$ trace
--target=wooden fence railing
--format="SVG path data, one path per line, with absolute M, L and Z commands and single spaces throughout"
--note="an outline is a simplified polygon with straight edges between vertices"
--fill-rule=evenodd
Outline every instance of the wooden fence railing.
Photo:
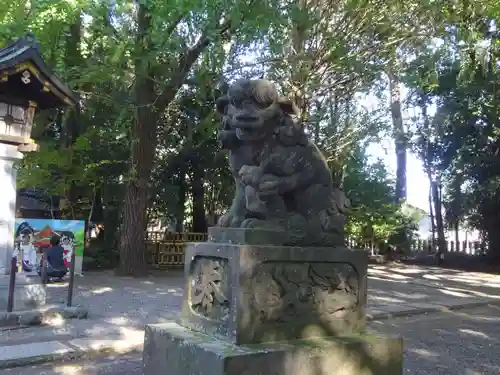
M 189 242 L 205 242 L 207 239 L 207 233 L 176 233 L 154 232 L 147 232 L 145 240 L 146 244 L 146 257 L 148 264 L 155 268 L 182 267 L 184 263 L 185 244 Z M 446 242 L 448 252 L 455 252 L 472 255 L 482 255 L 485 251 L 485 247 L 484 243 L 477 241 L 462 241 L 458 243 L 451 241 Z M 411 252 L 423 252 L 434 253 L 437 249 L 436 244 L 426 240 L 417 240 L 412 243 Z M 348 243 L 347 246 L 359 247 Z
M 471 255 L 482 255 L 486 252 L 486 247 L 484 243 L 479 241 L 462 241 L 458 242 L 452 241 L 446 241 L 446 251 L 449 252 L 461 253 Z M 429 252 L 431 253 L 437 251 L 437 245 L 434 241 L 418 240 L 412 244 L 411 251 L 414 252 Z
M 458 244 L 454 241 L 446 241 L 446 251 L 448 252 L 465 254 L 470 255 L 482 255 L 486 253 L 487 248 L 484 242 L 478 241 L 460 241 Z M 412 242 L 409 250 L 413 253 L 418 252 L 422 252 L 433 253 L 437 252 L 437 242 L 429 240 L 417 240 Z M 371 242 L 361 243 L 347 239 L 346 246 L 353 248 L 359 248 L 372 249 Z M 376 253 L 385 250 L 383 249 L 379 249 L 375 246 L 373 246 Z
M 185 244 L 189 242 L 203 242 L 207 240 L 207 233 L 176 233 L 154 232 L 147 232 L 145 240 L 146 246 L 146 260 L 153 268 L 182 267 L 184 264 L 184 260 Z

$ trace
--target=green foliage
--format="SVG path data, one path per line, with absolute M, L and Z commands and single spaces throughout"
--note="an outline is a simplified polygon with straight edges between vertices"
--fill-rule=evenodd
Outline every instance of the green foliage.
M 436 113 L 426 119 L 417 119 L 417 130 L 414 147 L 431 168 L 435 179 L 442 185 L 445 217 L 449 228 L 456 229 L 460 226 L 468 226 L 480 231 L 488 242 L 490 254 L 497 256 L 500 250 L 500 238 L 497 231 L 500 224 L 498 215 L 500 193 L 499 122 L 498 84 L 499 80 L 498 59 L 500 49 L 498 25 L 487 15 L 498 11 L 493 2 L 485 2 L 471 10 L 461 10 L 466 13 L 457 20 L 457 24 L 442 40 L 442 47 L 433 50 L 427 49 L 409 66 L 408 83 L 412 88 L 415 101 L 424 101 L 427 107 L 434 102 L 436 106 Z M 429 85 L 429 76 L 434 77 Z
M 223 84 L 240 77 L 265 77 L 277 81 L 283 90 L 298 102 L 307 130 L 327 157 L 336 184 L 344 188 L 353 203 L 348 228 L 349 235 L 360 242 L 398 242 L 397 235 L 413 230 L 417 217 L 406 208 L 394 204 L 394 182 L 381 162 L 370 163 L 365 155 L 367 146 L 392 128 L 385 109 L 384 114 L 360 107 L 358 96 L 383 85 L 383 71 L 396 70 L 419 97 L 436 103 L 439 109 L 430 126 L 417 125 L 415 149 L 431 161 L 434 174 L 442 173 L 450 182 L 447 210 L 454 217 L 466 217 L 472 225 L 485 229 L 494 214 L 486 212 L 498 198 L 498 141 L 497 64 L 499 41 L 495 33 L 486 35 L 484 27 L 500 13 L 496 1 L 483 1 L 474 7 L 450 1 L 336 1 L 192 0 L 88 1 L 34 0 L 30 2 L 11 0 L 0 4 L 0 45 L 28 31 L 36 33 L 45 61 L 75 90 L 82 95 L 82 113 L 78 122 L 74 113 L 57 111 L 38 113 L 32 136 L 40 145 L 40 152 L 25 156 L 18 173 L 20 187 L 36 187 L 66 198 L 71 209 L 68 215 L 105 223 L 106 234 L 97 247 L 115 259 L 125 191 L 145 176 L 149 219 L 174 224 L 178 229 L 191 223 L 194 229 L 213 224 L 230 203 L 233 185 L 224 154 L 218 150 L 215 133 L 219 122 L 213 106 Z M 150 141 L 154 157 L 136 148 L 146 140 Z M 430 48 L 433 37 L 445 41 L 440 48 Z M 485 39 L 490 43 L 487 48 L 480 48 Z M 412 61 L 407 70 L 403 62 Z
M 407 205 L 401 206 L 394 203 L 394 183 L 390 178 L 384 165 L 380 160 L 370 165 L 362 150 L 359 150 L 350 158 L 346 166 L 346 176 L 344 182 L 344 188 L 351 201 L 352 206 L 347 229 L 351 240 L 364 245 L 372 244 L 379 247 L 387 243 L 395 245 L 401 245 L 401 238 L 411 239 L 417 223 L 422 217 L 419 211 Z M 400 236 L 403 232 L 406 236 Z

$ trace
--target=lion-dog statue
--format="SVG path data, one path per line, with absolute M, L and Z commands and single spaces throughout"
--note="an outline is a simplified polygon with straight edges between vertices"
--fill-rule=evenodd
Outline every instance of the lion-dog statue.
M 221 227 L 272 229 L 284 232 L 288 236 L 283 245 L 321 246 L 344 246 L 345 212 L 349 202 L 340 189 L 334 188 L 331 172 L 323 155 L 313 142 L 309 140 L 297 115 L 297 108 L 292 101 L 279 96 L 276 87 L 269 80 L 259 80 L 240 80 L 231 85 L 226 94 L 217 100 L 216 107 L 222 118 L 218 133 L 218 138 L 222 148 L 227 149 L 229 153 L 229 165 L 236 184 L 236 189 L 232 204 L 228 212 L 220 217 L 217 225 Z

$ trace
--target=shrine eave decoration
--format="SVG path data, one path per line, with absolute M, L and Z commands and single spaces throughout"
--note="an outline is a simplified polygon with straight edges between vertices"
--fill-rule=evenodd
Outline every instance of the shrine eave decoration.
M 78 96 L 61 81 L 52 71 L 47 65 L 40 54 L 39 46 L 35 38 L 31 33 L 26 35 L 4 48 L 0 49 L 0 101 L 4 98 L 8 98 L 8 102 L 14 102 L 21 106 L 26 106 L 35 104 L 37 108 L 42 109 L 54 108 L 64 106 L 77 106 L 79 101 Z

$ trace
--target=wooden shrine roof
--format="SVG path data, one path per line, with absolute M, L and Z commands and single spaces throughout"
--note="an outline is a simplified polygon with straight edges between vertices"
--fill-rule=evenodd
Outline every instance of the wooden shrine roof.
M 57 107 L 67 105 L 76 106 L 78 102 L 78 96 L 56 76 L 44 61 L 40 53 L 39 46 L 34 36 L 30 34 L 27 34 L 13 43 L 0 50 L 0 99 L 9 100 L 17 103 L 21 105 L 25 105 L 30 101 L 36 103 L 38 108 L 44 109 Z

